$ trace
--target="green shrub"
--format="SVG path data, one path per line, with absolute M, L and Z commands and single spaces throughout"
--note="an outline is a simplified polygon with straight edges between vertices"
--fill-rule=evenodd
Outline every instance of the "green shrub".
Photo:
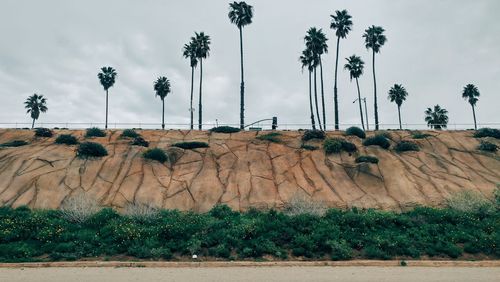
M 77 150 L 77 156 L 81 158 L 94 157 L 100 157 L 107 156 L 108 154 L 107 149 L 106 151 L 105 147 L 98 143 L 92 142 L 84 142 L 79 145 L 79 146 Z
M 215 127 L 209 130 L 212 132 L 221 133 L 236 133 L 240 131 L 240 129 L 238 128 L 227 126 L 218 126 L 220 127 Z
M 417 144 L 413 142 L 409 141 L 400 141 L 402 142 L 398 142 L 394 148 L 394 150 L 398 152 L 415 151 L 419 151 L 419 148 Z
M 163 150 L 159 148 L 154 148 L 146 150 L 143 154 L 143 157 L 146 159 L 157 161 L 161 163 L 163 163 L 167 161 L 168 159 L 168 157 L 164 151 L 165 150 Z
M 56 138 L 55 143 L 58 144 L 74 145 L 78 144 L 78 141 L 76 137 L 70 134 L 61 134 Z
M 149 142 L 144 139 L 143 137 L 139 136 L 135 138 L 134 138 L 133 142 L 130 144 L 138 146 L 149 147 Z
M 390 147 L 390 143 L 388 139 L 382 135 L 374 135 L 376 136 L 368 137 L 368 138 L 364 140 L 363 145 L 365 146 L 369 146 L 374 145 L 379 146 L 384 149 L 388 149 Z
M 418 132 L 414 132 L 412 135 L 412 138 L 415 139 L 425 139 L 425 138 L 433 136 L 433 135 L 425 133 Z
M 303 144 L 302 143 L 301 148 L 305 150 L 309 150 L 311 151 L 319 149 L 319 147 L 317 146 L 305 144 Z
M 342 149 L 342 140 L 339 138 L 327 138 L 323 143 L 323 148 L 326 154 L 340 153 Z
M 331 251 L 331 259 L 336 261 L 339 260 L 348 260 L 352 258 L 352 251 L 351 247 L 347 244 L 346 240 L 335 241 L 331 240 L 326 242 Z
M 469 190 L 467 190 L 460 192 L 456 193 L 450 197 L 447 201 L 447 205 L 450 209 L 457 210 L 463 212 L 470 212 L 474 213 L 481 212 L 490 212 L 495 210 L 494 204 L 487 199 L 481 194 L 477 192 Z
M 123 138 L 136 138 L 140 136 L 140 134 L 138 134 L 135 130 L 131 129 L 125 129 L 120 136 Z
M 257 136 L 256 138 L 260 140 L 272 142 L 277 143 L 281 142 L 280 135 L 281 137 L 281 133 L 275 132 L 271 132 L 273 133 L 269 133 L 262 135 Z
M 500 139 L 500 131 L 499 129 L 485 128 L 481 128 L 474 133 L 474 137 L 478 138 L 489 137 Z
M 377 157 L 373 156 L 365 155 L 364 155 L 357 157 L 355 160 L 356 163 L 369 163 L 378 164 L 379 160 Z
M 303 135 L 302 138 L 303 141 L 308 141 L 314 139 L 318 139 L 322 140 L 326 138 L 326 135 L 324 131 L 318 130 L 306 130 Z
M 478 147 L 479 150 L 483 151 L 492 152 L 496 152 L 498 150 L 498 146 L 497 145 L 487 141 L 481 141 L 480 145 Z
M 365 131 L 358 127 L 354 127 L 353 125 L 353 127 L 349 127 L 346 131 L 346 135 L 351 136 L 356 136 L 362 139 L 366 138 L 366 134 Z
M 347 152 L 349 153 L 353 153 L 357 151 L 357 148 L 355 144 L 350 142 L 343 139 L 341 140 L 342 150 Z
M 53 132 L 50 129 L 46 128 L 36 128 L 35 131 L 35 136 L 38 137 L 51 137 L 53 136 Z
M 92 127 L 94 128 L 88 128 L 86 131 L 85 137 L 89 138 L 92 137 L 104 137 L 106 136 L 106 132 L 96 127 Z
M 0 143 L 0 147 L 18 147 L 28 145 L 28 142 L 21 140 L 15 140 L 13 141 L 8 142 L 1 144 Z
M 203 148 L 207 148 L 209 147 L 208 143 L 204 142 L 194 141 L 190 141 L 186 142 L 181 142 L 173 144 L 171 145 L 174 147 L 176 147 L 184 149 L 190 149 Z

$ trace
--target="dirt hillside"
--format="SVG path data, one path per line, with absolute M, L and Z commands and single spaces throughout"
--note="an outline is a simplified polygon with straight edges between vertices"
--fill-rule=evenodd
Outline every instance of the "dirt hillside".
M 206 131 L 154 130 L 137 131 L 150 143 L 150 148 L 157 147 L 168 150 L 172 157 L 172 163 L 161 164 L 157 162 L 145 161 L 142 157 L 143 147 L 130 145 L 131 140 L 120 138 L 121 130 L 108 131 L 107 137 L 94 138 L 90 141 L 101 143 L 107 148 L 109 156 L 98 159 L 81 159 L 76 157 L 76 146 L 53 144 L 57 135 L 71 133 L 83 141 L 84 131 L 56 130 L 53 138 L 36 138 L 33 131 L 27 130 L 0 129 L 0 143 L 23 139 L 30 144 L 25 146 L 0 148 L 0 205 L 18 206 L 25 205 L 36 208 L 58 208 L 67 197 L 83 192 L 99 200 L 101 204 L 120 208 L 130 203 L 146 203 L 158 207 L 183 210 L 206 211 L 217 204 L 224 203 L 236 210 L 244 210 L 250 207 L 267 208 L 274 207 L 279 208 L 295 197 L 309 197 L 333 207 L 366 207 L 399 210 L 418 205 L 438 206 L 453 193 L 465 189 L 472 189 L 490 197 L 500 179 L 500 154 L 477 151 L 479 140 L 472 137 L 472 131 L 437 132 L 433 131 L 425 132 L 433 136 L 423 139 L 413 140 L 409 131 L 389 131 L 392 145 L 401 140 L 412 140 L 420 146 L 420 151 L 400 153 L 375 146 L 362 147 L 360 138 L 329 131 L 328 135 L 344 138 L 356 144 L 359 151 L 351 156 L 347 153 L 327 155 L 321 149 L 312 151 L 301 149 L 301 131 L 282 131 L 281 143 L 258 140 L 257 136 L 269 132 L 244 132 L 232 134 L 212 133 Z M 185 150 L 169 146 L 179 141 L 203 141 L 209 143 L 209 148 Z M 360 154 L 377 156 L 379 164 L 355 163 L 355 157 Z M 321 146 L 321 141 L 310 141 L 306 144 Z M 499 145 L 498 140 L 491 140 Z

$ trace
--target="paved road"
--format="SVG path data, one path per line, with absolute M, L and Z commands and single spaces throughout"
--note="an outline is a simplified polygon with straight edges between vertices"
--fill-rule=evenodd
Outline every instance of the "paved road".
M 108 282 L 157 281 L 194 281 L 198 282 L 213 281 L 316 281 L 349 281 L 353 282 L 368 281 L 398 282 L 403 281 L 415 282 L 430 281 L 449 282 L 470 281 L 500 281 L 500 268 L 490 267 L 350 267 L 225 267 L 203 268 L 112 268 L 105 267 L 91 268 L 52 267 L 54 268 L 0 268 L 0 281 L 11 282 L 28 282 L 32 281 L 43 282 L 99 282 L 104 281 Z

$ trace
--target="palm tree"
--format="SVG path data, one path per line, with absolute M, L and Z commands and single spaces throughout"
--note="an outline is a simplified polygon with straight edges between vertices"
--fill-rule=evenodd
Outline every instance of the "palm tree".
M 380 49 L 385 43 L 387 40 L 385 35 L 383 34 L 385 30 L 381 27 L 377 26 L 372 26 L 365 30 L 365 34 L 363 36 L 365 39 L 365 47 L 372 50 L 372 64 L 374 84 L 374 101 L 375 123 L 375 130 L 379 129 L 378 109 L 377 100 L 377 92 L 375 70 L 375 53 L 379 53 Z
M 399 125 L 401 131 L 402 129 L 401 114 L 400 109 L 403 102 L 405 101 L 408 94 L 406 90 L 403 86 L 399 84 L 395 84 L 389 91 L 388 96 L 388 98 L 391 102 L 395 102 L 398 107 Z
M 156 96 L 159 96 L 162 102 L 162 129 L 166 128 L 165 127 L 164 116 L 165 107 L 164 100 L 167 95 L 171 92 L 171 88 L 170 81 L 165 77 L 160 77 L 155 81 L 154 85 L 154 89 L 156 93 Z
M 190 107 L 190 128 L 192 131 L 193 127 L 193 101 L 194 79 L 194 69 L 196 68 L 198 61 L 196 55 L 196 41 L 195 43 L 192 39 L 189 43 L 184 45 L 183 52 L 183 57 L 186 58 L 190 59 L 191 74 L 191 78 Z
M 336 57 L 335 66 L 334 89 L 334 101 L 335 123 L 335 130 L 339 130 L 339 118 L 338 103 L 337 80 L 338 64 L 340 40 L 341 38 L 345 38 L 351 29 L 352 25 L 351 17 L 346 10 L 339 11 L 335 11 L 335 15 L 331 15 L 332 19 L 330 26 L 330 28 L 336 30 L 337 42 Z
M 361 120 L 361 124 L 364 131 L 365 130 L 361 100 L 360 89 L 358 79 L 363 73 L 364 67 L 364 61 L 359 57 L 355 55 L 353 55 L 348 58 L 346 58 L 346 59 L 348 63 L 343 68 L 349 71 L 351 81 L 352 81 L 353 77 L 356 81 L 358 96 L 358 100 Z
M 442 108 L 438 105 L 434 105 L 434 109 L 428 108 L 425 112 L 425 120 L 430 128 L 433 128 L 437 130 L 441 130 L 443 128 L 447 128 L 448 118 L 448 112 L 446 109 Z
M 324 97 L 324 93 L 323 76 L 321 55 L 328 52 L 328 46 L 326 43 L 327 39 L 325 34 L 323 33 L 322 29 L 318 29 L 313 27 L 308 30 L 306 35 L 304 39 L 306 43 L 306 47 L 311 50 L 314 56 L 318 61 L 318 64 L 320 68 L 320 82 L 321 90 L 323 122 L 323 129 L 326 130 L 326 115 Z M 316 67 L 314 71 L 315 77 L 315 85 L 316 83 Z M 321 121 L 318 117 L 320 128 L 321 130 Z
M 228 16 L 231 22 L 237 26 L 239 30 L 240 42 L 241 81 L 240 90 L 240 129 L 244 129 L 244 78 L 243 55 L 243 44 L 242 29 L 243 27 L 252 23 L 253 11 L 253 7 L 242 1 L 243 2 L 234 2 L 229 4 L 230 10 Z
M 302 54 L 299 58 L 300 61 L 302 65 L 302 69 L 307 68 L 308 72 L 309 82 L 309 98 L 310 114 L 312 129 L 316 130 L 313 107 L 312 96 L 312 91 L 311 89 L 312 85 L 311 78 L 313 70 L 316 66 L 314 66 L 315 61 L 312 52 L 308 49 L 307 49 L 302 52 Z
M 467 100 L 470 104 L 472 108 L 474 121 L 474 127 L 476 131 L 477 129 L 476 117 L 475 112 L 475 106 L 477 102 L 480 95 L 478 88 L 474 85 L 473 84 L 469 84 L 465 86 L 463 90 L 462 97 Z
M 191 38 L 196 48 L 196 57 L 199 61 L 200 65 L 200 73 L 199 96 L 199 106 L 198 113 L 199 115 L 198 120 L 199 124 L 198 125 L 198 129 L 201 130 L 202 128 L 202 90 L 203 68 L 203 59 L 205 59 L 209 56 L 210 48 L 209 46 L 211 42 L 210 37 L 203 32 L 199 33 L 195 32 L 195 36 Z
M 27 113 L 30 113 L 30 115 L 32 119 L 32 128 L 34 128 L 35 121 L 39 118 L 40 113 L 44 113 L 48 110 L 46 102 L 47 102 L 47 99 L 42 96 L 44 95 L 39 95 L 35 93 L 31 97 L 30 95 L 24 103 L 25 105 L 25 109 L 27 109 Z
M 100 73 L 98 73 L 98 77 L 100 81 L 101 84 L 106 92 L 106 112 L 105 129 L 109 128 L 108 127 L 108 89 L 114 85 L 117 74 L 115 70 L 111 67 L 102 67 Z

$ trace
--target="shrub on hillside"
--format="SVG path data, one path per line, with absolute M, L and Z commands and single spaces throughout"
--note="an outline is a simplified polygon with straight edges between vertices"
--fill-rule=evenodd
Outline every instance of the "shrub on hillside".
M 125 138 L 136 138 L 140 136 L 140 134 L 138 134 L 135 130 L 131 129 L 125 129 L 120 136 L 120 137 Z
M 23 140 L 16 140 L 8 142 L 1 144 L 0 143 L 0 147 L 18 147 L 28 145 L 28 142 L 27 142 Z
M 220 127 L 215 127 L 209 130 L 212 132 L 221 133 L 236 133 L 240 131 L 240 129 L 238 128 L 227 126 L 218 126 Z
M 363 155 L 358 157 L 355 160 L 356 163 L 371 163 L 376 164 L 380 161 L 379 160 L 376 156 Z
M 163 163 L 167 161 L 168 160 L 168 156 L 166 155 L 165 151 L 159 148 L 153 148 L 147 150 L 143 153 L 143 157 L 146 159 L 157 161 L 161 163 Z
M 329 208 L 323 203 L 318 201 L 314 201 L 313 199 L 302 194 L 296 194 L 285 204 L 283 212 L 288 215 L 293 216 L 301 215 L 305 214 L 317 216 L 323 216 Z
M 106 136 L 106 132 L 96 127 L 92 127 L 94 128 L 88 128 L 86 131 L 85 137 L 89 138 L 92 137 L 104 137 Z
M 205 142 L 195 141 L 188 141 L 186 142 L 181 142 L 172 144 L 173 147 L 176 147 L 184 149 L 189 149 L 204 148 L 208 148 L 209 146 L 209 144 Z
M 414 132 L 412 135 L 412 138 L 415 139 L 424 139 L 428 137 L 429 137 L 433 136 L 430 134 L 418 132 Z
M 256 138 L 260 140 L 272 142 L 277 143 L 281 142 L 280 135 L 281 137 L 281 133 L 276 132 L 273 132 L 269 133 L 257 136 Z
M 99 206 L 96 200 L 82 193 L 80 193 L 64 200 L 60 208 L 62 217 L 68 221 L 78 223 L 82 223 L 86 221 L 100 210 Z
M 342 149 L 342 143 L 340 138 L 327 138 L 323 143 L 323 148 L 326 154 L 340 153 Z
M 479 150 L 483 151 L 492 152 L 496 152 L 498 150 L 498 146 L 496 144 L 486 141 L 481 141 L 480 145 L 478 147 Z
M 301 147 L 301 149 L 313 151 L 314 150 L 316 150 L 320 148 L 317 146 L 305 144 L 302 144 Z
M 474 137 L 478 138 L 489 137 L 500 139 L 500 131 L 499 129 L 487 128 L 481 128 L 474 133 Z
M 53 132 L 50 129 L 46 128 L 36 128 L 35 131 L 35 136 L 38 137 L 51 137 L 53 136 Z
M 74 145 L 78 144 L 78 141 L 76 137 L 70 134 L 61 134 L 56 138 L 55 143 L 58 144 Z
M 355 144 L 343 139 L 341 139 L 342 150 L 349 153 L 353 153 L 357 151 L 357 148 Z
M 133 142 L 130 144 L 138 146 L 149 147 L 149 142 L 144 139 L 143 137 L 139 136 L 135 138 L 134 138 Z
M 154 219 L 158 217 L 160 212 L 158 208 L 154 207 L 151 205 L 136 203 L 131 203 L 126 206 L 124 211 L 124 215 L 138 221 L 149 221 Z
M 318 139 L 322 140 L 326 138 L 326 135 L 324 131 L 318 130 L 306 130 L 303 135 L 302 138 L 303 141 L 308 141 L 314 139 Z
M 395 145 L 394 150 L 398 152 L 414 151 L 418 151 L 420 150 L 417 144 L 413 142 L 409 141 L 402 141 L 400 142 L 399 142 Z
M 358 127 L 356 127 L 352 126 L 354 127 L 349 127 L 346 131 L 346 135 L 349 136 L 356 136 L 362 139 L 366 138 L 366 134 L 365 131 Z
M 369 146 L 374 145 L 379 146 L 384 149 L 388 149 L 390 147 L 390 143 L 388 139 L 385 136 L 381 135 L 374 135 L 376 136 L 369 137 L 363 141 L 363 145 L 365 146 Z
M 107 149 L 106 151 L 105 147 L 98 143 L 92 142 L 84 142 L 79 145 L 79 146 L 77 150 L 77 156 L 82 158 L 93 157 L 100 157 L 107 156 L 108 154 Z
M 447 201 L 447 205 L 449 208 L 463 212 L 490 212 L 495 209 L 493 203 L 491 202 L 478 192 L 473 191 L 469 190 L 464 190 L 466 191 L 459 192 L 451 196 Z

